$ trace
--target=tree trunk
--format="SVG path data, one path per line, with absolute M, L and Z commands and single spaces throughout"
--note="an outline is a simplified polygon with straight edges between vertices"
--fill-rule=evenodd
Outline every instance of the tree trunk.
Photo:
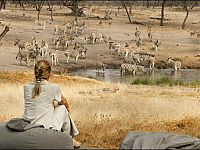
M 166 0 L 163 0 L 162 6 L 161 17 L 160 26 L 163 26 L 164 14 L 164 9 Z
M 38 10 L 38 14 L 37 17 L 39 21 L 40 10 Z
M 156 0 L 154 1 L 153 10 L 156 4 Z
M 132 22 L 130 16 L 130 15 L 127 9 L 126 4 L 122 1 L 124 0 L 121 1 L 123 6 L 124 6 L 125 9 L 130 23 Z
M 53 21 L 53 9 L 51 9 L 51 21 Z
M 186 0 L 184 0 L 184 7 L 186 11 L 186 16 L 184 20 L 182 25 L 182 29 L 184 29 L 186 25 L 186 21 L 188 17 L 189 13 L 187 6 L 187 4 Z
M 149 8 L 149 0 L 147 0 L 147 8 Z
M 0 4 L 0 11 L 2 9 L 6 1 L 7 0 L 2 0 Z
M 0 37 L 0 42 L 2 39 L 6 34 L 9 30 L 9 27 L 7 25 L 4 30 L 1 34 Z
M 76 23 L 77 21 L 78 12 L 77 14 L 78 5 L 78 0 L 76 0 L 75 7 L 75 19 Z
M 6 4 L 7 0 L 5 0 L 4 4 L 3 5 L 3 9 L 6 9 Z
M 131 5 L 129 9 L 129 13 L 131 16 L 132 12 L 132 6 L 134 5 Z

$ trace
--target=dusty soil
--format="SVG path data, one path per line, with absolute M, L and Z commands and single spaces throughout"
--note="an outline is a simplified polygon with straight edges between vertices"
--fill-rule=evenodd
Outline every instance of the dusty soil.
M 191 10 L 188 18 L 186 27 L 184 30 L 180 29 L 184 18 L 186 14 L 181 8 L 165 8 L 165 15 L 166 21 L 164 21 L 164 26 L 159 26 L 159 20 L 150 18 L 160 17 L 161 7 L 153 9 L 154 8 L 147 9 L 143 7 L 133 7 L 132 21 L 136 21 L 145 25 L 138 24 L 143 43 L 141 48 L 141 52 L 156 53 L 156 68 L 166 68 L 165 63 L 168 57 L 179 59 L 182 61 L 182 68 L 200 68 L 200 58 L 195 56 L 200 54 L 200 38 L 194 37 L 190 37 L 190 32 L 195 31 L 200 33 L 200 12 L 200 8 L 196 7 L 192 10 Z M 25 11 L 18 7 L 10 6 L 9 4 L 6 10 L 1 10 L 0 17 L 1 22 L 0 27 L 0 32 L 4 31 L 5 25 L 10 26 L 10 30 L 0 42 L 1 43 L 0 50 L 0 70 L 7 70 L 14 71 L 27 70 L 32 71 L 34 66 L 28 68 L 24 61 L 22 66 L 18 66 L 15 58 L 18 51 L 18 47 L 14 46 L 13 43 L 17 38 L 22 41 L 26 41 L 32 43 L 32 37 L 35 36 L 39 44 L 43 38 L 49 45 L 49 51 L 53 52 L 56 48 L 52 41 L 54 34 L 54 29 L 55 25 L 62 25 L 67 22 L 71 22 L 74 17 L 68 14 L 71 12 L 65 7 L 61 9 L 59 6 L 55 6 L 53 14 L 54 18 L 53 24 L 48 24 L 45 31 L 40 26 L 38 30 L 33 24 L 37 18 L 37 13 L 34 8 L 29 8 L 25 7 Z M 112 39 L 108 41 L 115 41 L 122 44 L 129 43 L 132 48 L 136 50 L 135 39 L 136 41 L 135 34 L 134 36 L 136 24 L 129 24 L 128 18 L 124 9 L 118 11 L 117 7 L 109 6 L 100 6 L 100 11 L 96 12 L 92 12 L 93 5 L 90 9 L 85 8 L 86 17 L 81 17 L 77 19 L 81 22 L 86 21 L 88 28 L 85 34 L 88 34 L 92 32 L 100 31 Z M 75 64 L 74 58 L 70 58 L 68 65 L 65 58 L 63 49 L 59 47 L 59 58 L 60 66 L 56 67 L 53 67 L 54 72 L 60 73 L 66 69 L 68 73 L 78 69 L 91 68 L 89 69 L 95 68 L 96 61 L 102 61 L 106 63 L 108 68 L 119 68 L 121 63 L 123 63 L 123 57 L 115 54 L 113 50 L 108 50 L 108 43 L 103 42 L 100 44 L 93 44 L 95 45 L 88 44 L 87 59 L 79 59 L 77 64 Z M 87 19 L 88 16 L 98 16 L 103 17 L 105 14 L 105 10 L 111 10 L 112 12 L 110 16 L 114 19 L 110 20 L 103 20 L 103 26 L 99 26 L 99 19 Z M 40 15 L 40 20 L 42 21 L 50 17 L 50 13 L 46 10 L 46 6 L 44 6 Z M 148 42 L 147 29 L 148 26 L 152 26 L 153 38 L 153 42 Z M 157 38 L 162 42 L 157 53 L 155 50 L 154 42 Z M 74 40 L 83 43 L 83 34 Z M 72 44 L 68 49 L 73 49 Z M 109 22 L 113 22 L 110 26 Z M 50 60 L 50 56 L 46 59 Z

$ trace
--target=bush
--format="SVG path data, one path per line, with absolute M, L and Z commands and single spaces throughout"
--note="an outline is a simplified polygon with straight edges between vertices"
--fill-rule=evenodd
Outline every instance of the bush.
M 179 85 L 184 86 L 199 86 L 200 84 L 200 80 L 197 79 L 193 81 L 187 82 L 185 82 L 181 80 L 175 80 L 173 79 L 169 76 L 162 76 L 154 80 L 150 78 L 146 77 L 140 77 L 135 79 L 131 84 L 140 85 L 140 84 L 147 85 L 162 85 L 175 86 Z

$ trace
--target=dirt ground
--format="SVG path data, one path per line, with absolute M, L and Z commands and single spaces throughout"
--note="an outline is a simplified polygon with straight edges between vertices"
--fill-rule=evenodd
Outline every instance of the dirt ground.
M 168 57 L 169 57 L 181 60 L 182 64 L 182 68 L 200 68 L 200 57 L 194 57 L 200 54 L 200 38 L 194 37 L 190 37 L 190 32 L 195 31 L 200 33 L 200 8 L 196 7 L 190 10 L 189 16 L 186 23 L 186 27 L 184 30 L 180 29 L 184 18 L 186 14 L 181 8 L 165 8 L 165 15 L 166 21 L 164 21 L 164 26 L 159 26 L 160 21 L 152 18 L 160 17 L 161 8 L 154 8 L 147 9 L 143 7 L 135 7 L 134 5 L 131 17 L 132 21 L 136 21 L 145 25 L 138 24 L 138 28 L 141 32 L 141 36 L 143 43 L 141 47 L 141 52 L 156 53 L 156 68 L 166 68 L 165 63 Z M 18 51 L 18 47 L 13 45 L 14 41 L 18 39 L 32 43 L 32 38 L 34 35 L 39 43 L 44 40 L 49 44 L 49 51 L 53 52 L 56 48 L 52 41 L 54 34 L 54 29 L 55 25 L 62 25 L 67 22 L 71 22 L 71 19 L 74 19 L 74 16 L 69 15 L 70 10 L 65 7 L 61 9 L 59 6 L 54 6 L 53 16 L 54 20 L 51 24 L 47 24 L 46 30 L 43 30 L 40 26 L 37 30 L 33 23 L 37 20 L 37 13 L 34 8 L 29 8 L 25 7 L 25 11 L 21 8 L 12 6 L 8 4 L 6 10 L 1 9 L 0 18 L 1 23 L 0 26 L 0 32 L 4 31 L 5 25 L 9 26 L 10 30 L 0 42 L 0 70 L 18 71 L 25 70 L 33 71 L 33 66 L 28 68 L 24 61 L 22 66 L 17 65 L 16 55 Z M 112 41 L 118 42 L 122 45 L 128 42 L 133 49 L 137 49 L 135 42 L 136 39 L 134 34 L 135 32 L 136 24 L 129 24 L 128 18 L 124 9 L 118 11 L 117 7 L 111 6 L 100 6 L 100 11 L 92 12 L 93 5 L 90 9 L 86 8 L 85 11 L 86 17 L 81 17 L 77 19 L 80 22 L 86 21 L 88 27 L 84 34 L 88 34 L 94 32 L 99 31 L 105 34 L 108 38 L 110 37 Z M 59 59 L 60 65 L 56 67 L 53 67 L 53 71 L 60 74 L 63 70 L 67 70 L 68 73 L 80 69 L 94 69 L 97 61 L 102 61 L 106 63 L 108 68 L 119 68 L 124 58 L 115 54 L 114 50 L 108 50 L 108 43 L 103 42 L 100 44 L 95 44 L 93 45 L 88 43 L 87 59 L 79 59 L 77 64 L 75 64 L 74 58 L 70 58 L 68 65 L 66 62 L 66 58 L 64 55 L 64 51 L 60 46 L 59 51 Z M 99 19 L 86 19 L 90 16 L 97 16 L 104 17 L 106 9 L 112 11 L 111 16 L 113 20 L 103 20 L 103 26 L 99 26 Z M 50 12 L 46 11 L 47 6 L 44 6 L 40 15 L 40 20 L 42 21 L 50 17 Z M 152 27 L 153 37 L 153 42 L 148 42 L 147 29 L 148 25 Z M 161 41 L 161 46 L 159 47 L 159 51 L 156 52 L 154 42 L 157 39 Z M 75 41 L 82 42 L 84 37 L 82 34 L 81 36 L 77 37 Z M 71 44 L 68 49 L 74 49 Z M 50 61 L 50 57 L 46 58 Z

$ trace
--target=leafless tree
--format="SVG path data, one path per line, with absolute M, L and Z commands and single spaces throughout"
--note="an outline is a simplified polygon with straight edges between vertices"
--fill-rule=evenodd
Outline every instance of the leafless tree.
M 187 2 L 188 1 L 184 0 L 184 8 L 186 11 L 186 16 L 184 20 L 182 25 L 182 29 L 184 29 L 186 25 L 186 21 L 188 17 L 189 13 L 189 11 L 187 7 Z
M 3 7 L 5 10 L 6 1 L 8 0 L 1 0 L 0 5 L 0 11 Z
M 127 2 L 126 2 L 123 0 L 121 0 L 122 5 L 125 9 L 130 23 L 132 23 L 131 18 L 126 5 L 129 3 Z
M 160 26 L 163 26 L 164 15 L 164 11 L 165 3 L 167 0 L 163 0 L 162 6 L 161 15 Z
M 44 4 L 44 0 L 34 0 L 34 4 L 37 12 L 38 12 L 38 19 L 39 21 L 39 16 L 42 8 Z
M 51 15 L 51 21 L 53 21 L 53 10 L 54 2 L 51 0 L 46 0 L 48 5 L 48 6 L 47 10 L 50 11 Z

